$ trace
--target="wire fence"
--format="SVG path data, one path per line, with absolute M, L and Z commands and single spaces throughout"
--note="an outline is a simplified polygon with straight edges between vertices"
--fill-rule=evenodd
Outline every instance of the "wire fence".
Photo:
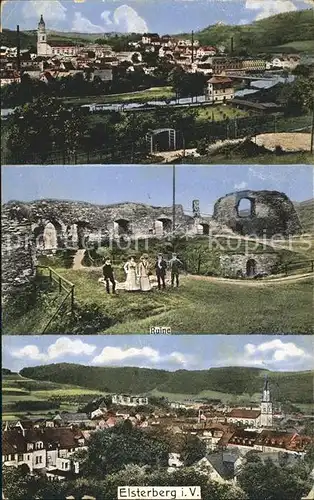
M 37 265 L 36 270 L 37 276 L 48 279 L 49 285 L 61 295 L 64 291 L 66 293 L 57 307 L 49 319 L 41 333 L 45 333 L 53 321 L 57 316 L 60 311 L 68 308 L 73 316 L 74 310 L 75 285 L 63 277 L 50 267 L 49 266 Z

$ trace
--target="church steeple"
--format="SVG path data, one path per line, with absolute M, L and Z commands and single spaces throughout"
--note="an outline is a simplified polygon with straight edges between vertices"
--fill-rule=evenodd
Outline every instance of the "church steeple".
M 38 23 L 38 28 L 45 28 L 45 23 L 43 18 L 43 14 L 42 16 L 41 14 L 39 24 Z
M 270 402 L 271 399 L 270 394 L 270 390 L 269 381 L 267 376 L 266 374 L 265 378 L 263 390 L 262 399 L 263 402 Z
M 40 20 L 38 24 L 37 37 L 37 55 L 42 56 L 46 56 L 48 51 L 47 50 L 47 37 L 45 23 L 43 17 L 43 15 L 41 15 Z
M 265 377 L 261 401 L 261 412 L 260 423 L 261 427 L 272 427 L 273 423 L 273 406 L 271 400 L 270 386 L 269 381 L 267 375 Z

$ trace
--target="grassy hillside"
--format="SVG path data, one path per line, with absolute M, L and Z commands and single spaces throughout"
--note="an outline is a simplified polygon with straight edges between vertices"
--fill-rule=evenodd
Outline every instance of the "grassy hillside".
M 100 392 L 96 389 L 91 389 L 71 384 L 59 384 L 55 382 L 37 380 L 23 377 L 19 374 L 15 373 L 11 373 L 7 375 L 2 374 L 2 412 L 5 419 L 16 419 L 29 413 L 40 415 L 54 414 L 58 411 L 68 411 L 77 410 L 78 406 L 99 396 Z
M 97 37 L 98 39 L 101 35 L 98 34 L 96 35 L 86 33 L 58 32 L 51 31 L 47 30 L 48 39 L 55 42 L 66 43 L 84 43 L 93 42 Z M 32 47 L 36 47 L 37 41 L 37 31 L 33 30 L 31 31 L 24 31 L 20 32 L 21 49 L 26 49 Z M 16 46 L 16 33 L 14 30 L 4 29 L 0 34 L 0 39 L 1 45 L 12 47 Z
M 29 377 L 35 380 L 64 384 L 74 383 L 79 386 L 94 390 L 109 392 L 154 393 L 191 394 L 197 396 L 203 391 L 213 391 L 237 395 L 246 394 L 251 395 L 262 392 L 264 374 L 267 373 L 277 400 L 299 403 L 311 403 L 313 399 L 313 372 L 308 371 L 302 372 L 272 372 L 256 368 L 230 367 L 196 371 L 181 370 L 174 372 L 141 368 L 125 367 L 121 368 L 84 366 L 75 364 L 62 363 L 26 368 L 22 369 L 20 373 L 23 377 Z
M 311 9 L 280 14 L 264 19 L 260 20 L 248 25 L 232 26 L 217 24 L 200 31 L 196 35 L 202 44 L 216 45 L 223 44 L 229 51 L 231 37 L 234 37 L 234 49 L 238 52 L 245 49 L 249 52 L 272 52 L 277 49 L 281 50 L 279 46 L 287 44 L 293 44 L 290 49 L 314 52 L 313 43 L 310 47 L 309 41 L 314 41 L 314 11 Z M 307 42 L 301 45 L 300 42 Z M 293 45 L 297 42 L 296 46 Z
M 304 231 L 304 232 L 309 233 L 314 233 L 314 199 L 310 199 L 299 203 L 295 202 L 294 204 Z

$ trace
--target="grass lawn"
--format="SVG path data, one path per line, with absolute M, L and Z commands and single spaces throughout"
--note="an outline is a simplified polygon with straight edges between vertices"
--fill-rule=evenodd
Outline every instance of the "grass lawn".
M 118 94 L 94 96 L 80 97 L 67 97 L 62 99 L 64 103 L 67 103 L 79 105 L 95 103 L 103 104 L 106 103 L 122 103 L 142 101 L 146 101 L 152 99 L 165 99 L 174 98 L 175 94 L 170 86 L 166 86 L 164 87 L 154 87 L 141 91 L 131 92 Z
M 238 118 L 242 118 L 249 115 L 249 113 L 242 110 L 236 109 L 230 106 L 206 106 L 202 107 L 194 108 L 197 112 L 197 121 L 209 121 L 207 120 L 216 121 L 221 121 L 225 119 L 224 115 L 231 119 Z
M 149 333 L 151 326 L 170 326 L 173 333 L 313 333 L 312 321 L 313 283 L 311 279 L 295 283 L 275 283 L 252 286 L 244 284 L 197 280 L 182 276 L 180 289 L 167 288 L 165 292 L 152 291 L 146 294 L 120 292 L 117 296 L 107 295 L 104 288 L 97 283 L 99 271 L 73 270 L 58 269 L 58 272 L 75 284 L 76 302 L 86 305 L 96 304 L 100 306 L 104 314 L 112 320 L 112 326 L 100 333 L 126 334 L 131 333 Z

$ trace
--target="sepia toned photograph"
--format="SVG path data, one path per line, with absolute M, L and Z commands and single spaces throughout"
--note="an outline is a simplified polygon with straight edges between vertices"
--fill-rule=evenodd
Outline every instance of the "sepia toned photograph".
M 80 0 L 11 0 L 2 3 L 1 62 L 1 123 L 2 127 L 1 164 L 184 163 L 225 163 L 304 164 L 313 162 L 314 100 L 314 13 L 312 0 L 236 0 L 232 1 L 212 0 L 131 0 L 128 5 L 119 0 L 88 1 Z
M 2 243 L 3 330 L 5 334 L 104 333 L 313 333 L 312 311 L 313 299 L 313 169 L 309 166 L 210 166 L 100 166 L 3 167 Z
M 2 379 L 3 402 L 2 415 L 3 491 L 6 498 L 72 499 L 111 500 L 117 497 L 117 488 L 124 486 L 150 487 L 199 486 L 204 500 L 236 500 L 263 499 L 294 500 L 310 499 L 313 491 L 313 344 L 309 336 L 229 336 L 220 335 L 206 336 L 129 336 L 32 337 L 4 337 Z M 174 494 L 174 488 L 171 498 L 183 498 Z M 20 496 L 12 496 L 19 489 Z

